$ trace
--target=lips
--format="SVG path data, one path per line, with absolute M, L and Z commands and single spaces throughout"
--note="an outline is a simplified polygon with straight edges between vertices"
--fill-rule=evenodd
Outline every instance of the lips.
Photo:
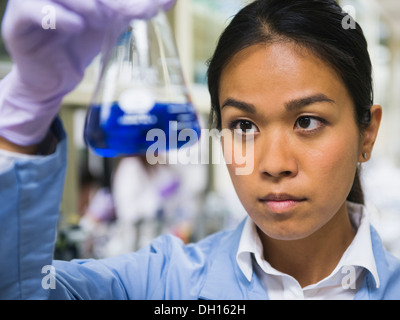
M 267 208 L 269 210 L 276 213 L 283 213 L 291 210 L 307 200 L 306 198 L 294 196 L 289 194 L 282 193 L 278 194 L 272 193 L 264 197 L 260 198 L 259 197 L 259 201 L 264 204 Z

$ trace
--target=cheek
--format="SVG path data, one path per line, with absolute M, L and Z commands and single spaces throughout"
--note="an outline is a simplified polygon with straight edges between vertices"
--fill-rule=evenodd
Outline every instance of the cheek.
M 225 162 L 228 166 L 229 171 L 233 181 L 233 176 L 249 176 L 254 173 L 255 149 L 254 138 L 255 137 L 251 136 L 246 139 L 238 135 L 233 135 L 228 129 L 222 132 L 221 140 L 222 146 L 222 150 Z
M 248 214 L 252 215 L 251 214 L 256 208 L 257 202 L 254 197 L 257 193 L 257 178 L 252 175 L 237 175 L 237 167 L 234 165 L 227 165 L 228 170 L 232 183 L 232 184 L 241 203 L 246 210 Z
M 310 150 L 307 155 L 308 162 L 303 166 L 307 167 L 306 171 L 311 184 L 313 184 L 322 200 L 328 202 L 335 201 L 340 202 L 346 199 L 352 187 L 357 167 L 358 159 L 358 140 L 354 139 L 354 135 L 350 136 L 342 136 L 338 135 L 326 141 L 319 150 Z
M 252 206 L 254 191 L 252 188 L 256 185 L 257 177 L 255 177 L 254 162 L 254 144 L 249 144 L 235 143 L 231 137 L 221 138 L 223 155 L 233 186 L 241 202 L 248 211 Z

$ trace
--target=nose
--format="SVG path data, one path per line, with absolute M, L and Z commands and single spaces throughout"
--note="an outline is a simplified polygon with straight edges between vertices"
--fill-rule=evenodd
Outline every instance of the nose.
M 284 133 L 277 132 L 267 136 L 261 141 L 262 145 L 258 151 L 258 169 L 261 175 L 272 178 L 277 179 L 285 177 L 295 177 L 298 173 L 298 164 L 295 155 L 294 148 L 288 137 L 286 137 Z

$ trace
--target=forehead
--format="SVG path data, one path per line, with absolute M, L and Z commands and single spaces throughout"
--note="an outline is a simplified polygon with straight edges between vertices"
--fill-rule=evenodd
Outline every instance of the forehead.
M 270 44 L 254 45 L 237 53 L 225 67 L 221 75 L 219 101 L 228 98 L 237 98 L 253 104 L 266 103 L 266 99 L 275 104 L 283 104 L 287 101 L 308 94 L 322 93 L 332 98 L 336 98 L 337 102 L 347 102 L 350 97 L 343 82 L 333 68 L 307 50 L 292 43 L 284 42 Z

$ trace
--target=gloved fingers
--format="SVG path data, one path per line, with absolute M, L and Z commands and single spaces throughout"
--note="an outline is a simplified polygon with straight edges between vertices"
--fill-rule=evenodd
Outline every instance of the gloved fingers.
M 51 15 L 55 18 L 57 30 L 63 32 L 74 33 L 80 31 L 84 25 L 82 18 L 75 13 L 67 10 L 63 7 L 45 0 L 39 0 L 35 1 L 27 0 L 9 0 L 4 18 L 2 24 L 2 34 L 7 43 L 10 38 L 14 38 L 36 30 L 45 31 L 47 20 Z
M 159 9 L 170 9 L 176 0 L 84 0 L 49 0 L 62 6 L 82 16 L 87 24 L 96 28 L 104 28 L 110 20 L 115 20 L 115 18 L 126 21 L 137 18 L 142 19 L 148 19 L 156 15 Z
M 10 14 L 6 14 L 2 24 L 2 33 L 5 38 L 9 35 L 22 35 L 36 27 L 44 29 L 43 23 L 45 23 L 46 17 L 52 15 L 54 16 L 55 28 L 59 31 L 72 34 L 81 30 L 85 24 L 97 28 L 107 27 L 107 23 L 110 22 L 109 18 L 117 16 L 119 20 L 129 20 L 135 18 L 142 18 L 147 19 L 153 17 L 158 11 L 160 7 L 167 11 L 175 4 L 176 0 L 34 0 L 9 0 L 6 12 L 10 10 Z
M 156 15 L 160 9 L 166 10 L 170 10 L 175 4 L 177 0 L 96 0 L 103 4 L 108 8 L 114 11 L 118 16 L 123 17 L 129 19 L 139 18 L 140 19 L 149 19 Z
M 125 19 L 132 19 L 136 18 L 143 19 L 147 19 L 151 18 L 156 15 L 159 9 L 158 0 L 154 1 L 155 0 L 96 0 L 107 8 L 111 10 L 118 16 Z
M 122 19 L 145 18 L 145 19 L 150 18 L 157 13 L 159 5 L 159 0 L 84 0 L 51 0 L 81 15 L 86 19 L 90 25 L 97 25 L 107 23 L 104 20 L 105 17 L 113 16 L 117 16 Z M 170 0 L 168 1 L 162 0 L 169 4 Z
M 55 4 L 57 4 L 76 14 L 81 16 L 84 20 L 86 24 L 96 28 L 104 27 L 107 23 L 108 18 L 112 13 L 108 10 L 104 10 L 102 6 L 98 2 L 97 0 L 48 0 Z
M 175 4 L 177 0 L 159 0 L 160 6 L 161 7 L 166 11 L 171 9 Z

